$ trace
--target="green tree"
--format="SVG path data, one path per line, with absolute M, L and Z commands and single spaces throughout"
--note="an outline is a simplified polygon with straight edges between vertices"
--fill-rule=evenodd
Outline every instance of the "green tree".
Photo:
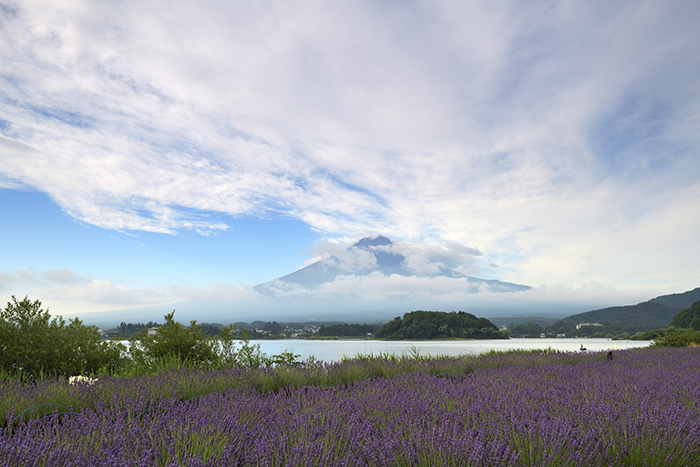
M 386 339 L 440 339 L 456 337 L 475 339 L 491 339 L 504 337 L 495 325 L 485 318 L 478 318 L 472 314 L 461 311 L 448 313 L 419 310 L 404 314 L 403 319 L 398 317 L 392 321 L 383 325 L 375 334 L 375 338 Z
M 6 308 L 0 310 L 0 365 L 5 373 L 31 379 L 42 373 L 55 376 L 62 375 L 77 375 L 97 372 L 100 368 L 114 369 L 123 363 L 124 346 L 116 342 L 102 341 L 96 326 L 85 326 L 77 317 L 70 321 L 68 327 L 61 316 L 51 317 L 49 311 L 43 309 L 39 300 L 32 301 L 26 296 L 21 301 L 12 295 L 12 301 L 8 303 Z
M 282 325 L 275 321 L 269 322 L 262 326 L 262 330 L 266 332 L 271 336 L 277 336 L 284 332 L 286 328 Z
M 208 338 L 207 334 L 196 324 L 196 320 L 191 321 L 191 326 L 187 327 L 173 320 L 175 311 L 165 315 L 165 323 L 158 328 L 158 332 L 154 335 L 148 335 L 147 328 L 134 335 L 130 340 L 130 353 L 135 362 L 148 362 L 173 357 L 194 362 L 212 362 L 217 360 L 216 341 Z
M 696 331 L 700 331 L 700 316 L 695 316 L 692 320 L 691 324 L 690 325 L 691 328 Z
M 692 306 L 681 311 L 676 314 L 671 322 L 671 325 L 677 328 L 687 328 L 692 327 L 692 323 L 695 318 L 700 316 L 700 301 L 696 301 Z

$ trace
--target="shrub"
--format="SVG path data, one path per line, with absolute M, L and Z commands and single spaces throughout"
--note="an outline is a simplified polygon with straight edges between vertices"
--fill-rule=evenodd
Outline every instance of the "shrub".
M 660 347 L 675 347 L 700 346 L 700 331 L 695 331 L 691 329 L 687 330 L 677 331 L 668 333 L 659 339 L 655 340 L 653 345 Z
M 67 324 L 61 316 L 51 317 L 48 310 L 42 310 L 40 300 L 30 301 L 27 296 L 19 301 L 13 296 L 5 309 L 0 309 L 0 349 L 2 356 L 0 364 L 3 374 L 24 379 L 33 379 L 42 374 L 55 375 L 76 375 L 95 372 L 102 368 L 113 369 L 121 365 L 123 361 L 124 346 L 118 343 L 103 341 L 96 326 L 86 326 L 76 317 Z
M 174 357 L 195 363 L 202 363 L 213 362 L 217 360 L 216 341 L 209 339 L 207 335 L 195 321 L 191 321 L 191 325 L 187 328 L 173 319 L 174 312 L 165 315 L 165 323 L 158 328 L 157 334 L 148 336 L 148 330 L 144 329 L 130 338 L 130 353 L 134 361 L 146 363 L 170 357 Z

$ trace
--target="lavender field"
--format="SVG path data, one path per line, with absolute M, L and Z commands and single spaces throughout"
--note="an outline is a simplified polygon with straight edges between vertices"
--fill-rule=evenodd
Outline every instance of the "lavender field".
M 310 362 L 290 368 L 205 371 L 184 369 L 141 378 L 103 377 L 93 384 L 70 385 L 64 379 L 27 385 L 7 383 L 0 388 L 0 405 L 4 412 L 0 449 L 0 466 L 112 466 L 325 465 L 412 466 L 416 465 L 521 466 L 700 466 L 700 348 L 652 348 L 618 351 L 610 362 L 604 353 L 510 353 L 458 358 L 399 359 L 368 357 L 332 364 Z

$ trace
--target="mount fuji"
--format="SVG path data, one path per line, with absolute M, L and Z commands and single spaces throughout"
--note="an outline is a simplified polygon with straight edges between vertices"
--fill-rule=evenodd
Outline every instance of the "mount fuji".
M 289 274 L 253 287 L 256 292 L 262 295 L 272 297 L 282 295 L 291 290 L 297 289 L 314 290 L 345 276 L 367 277 L 379 274 L 386 277 L 391 276 L 458 279 L 464 281 L 464 291 L 475 293 L 482 291 L 495 292 L 512 292 L 530 290 L 530 286 L 474 277 L 451 269 L 449 265 L 473 261 L 473 257 L 482 254 L 479 250 L 458 245 L 445 249 L 433 249 L 429 251 L 412 250 L 405 242 L 398 242 L 382 235 L 377 235 L 372 237 L 365 237 L 346 249 L 340 249 L 320 260 Z

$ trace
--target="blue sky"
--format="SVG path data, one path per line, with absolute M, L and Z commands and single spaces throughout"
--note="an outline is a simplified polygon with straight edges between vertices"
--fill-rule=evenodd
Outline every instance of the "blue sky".
M 415 308 L 519 313 L 585 311 L 589 307 L 632 303 L 700 286 L 700 80 L 700 3 L 679 1 L 561 2 L 251 2 L 135 1 L 103 2 L 0 1 L 0 270 L 0 301 L 14 295 L 40 299 L 54 313 L 97 320 L 95 312 L 153 320 L 175 307 L 183 320 L 338 317 L 356 310 L 389 318 Z M 414 253 L 412 264 L 437 264 L 440 254 L 462 248 L 481 253 L 462 256 L 455 269 L 474 276 L 531 285 L 534 290 L 515 294 L 464 294 L 464 283 L 423 278 L 409 284 L 399 278 L 344 280 L 317 297 L 309 290 L 304 301 L 265 302 L 250 287 L 292 272 L 371 234 L 389 235 Z

